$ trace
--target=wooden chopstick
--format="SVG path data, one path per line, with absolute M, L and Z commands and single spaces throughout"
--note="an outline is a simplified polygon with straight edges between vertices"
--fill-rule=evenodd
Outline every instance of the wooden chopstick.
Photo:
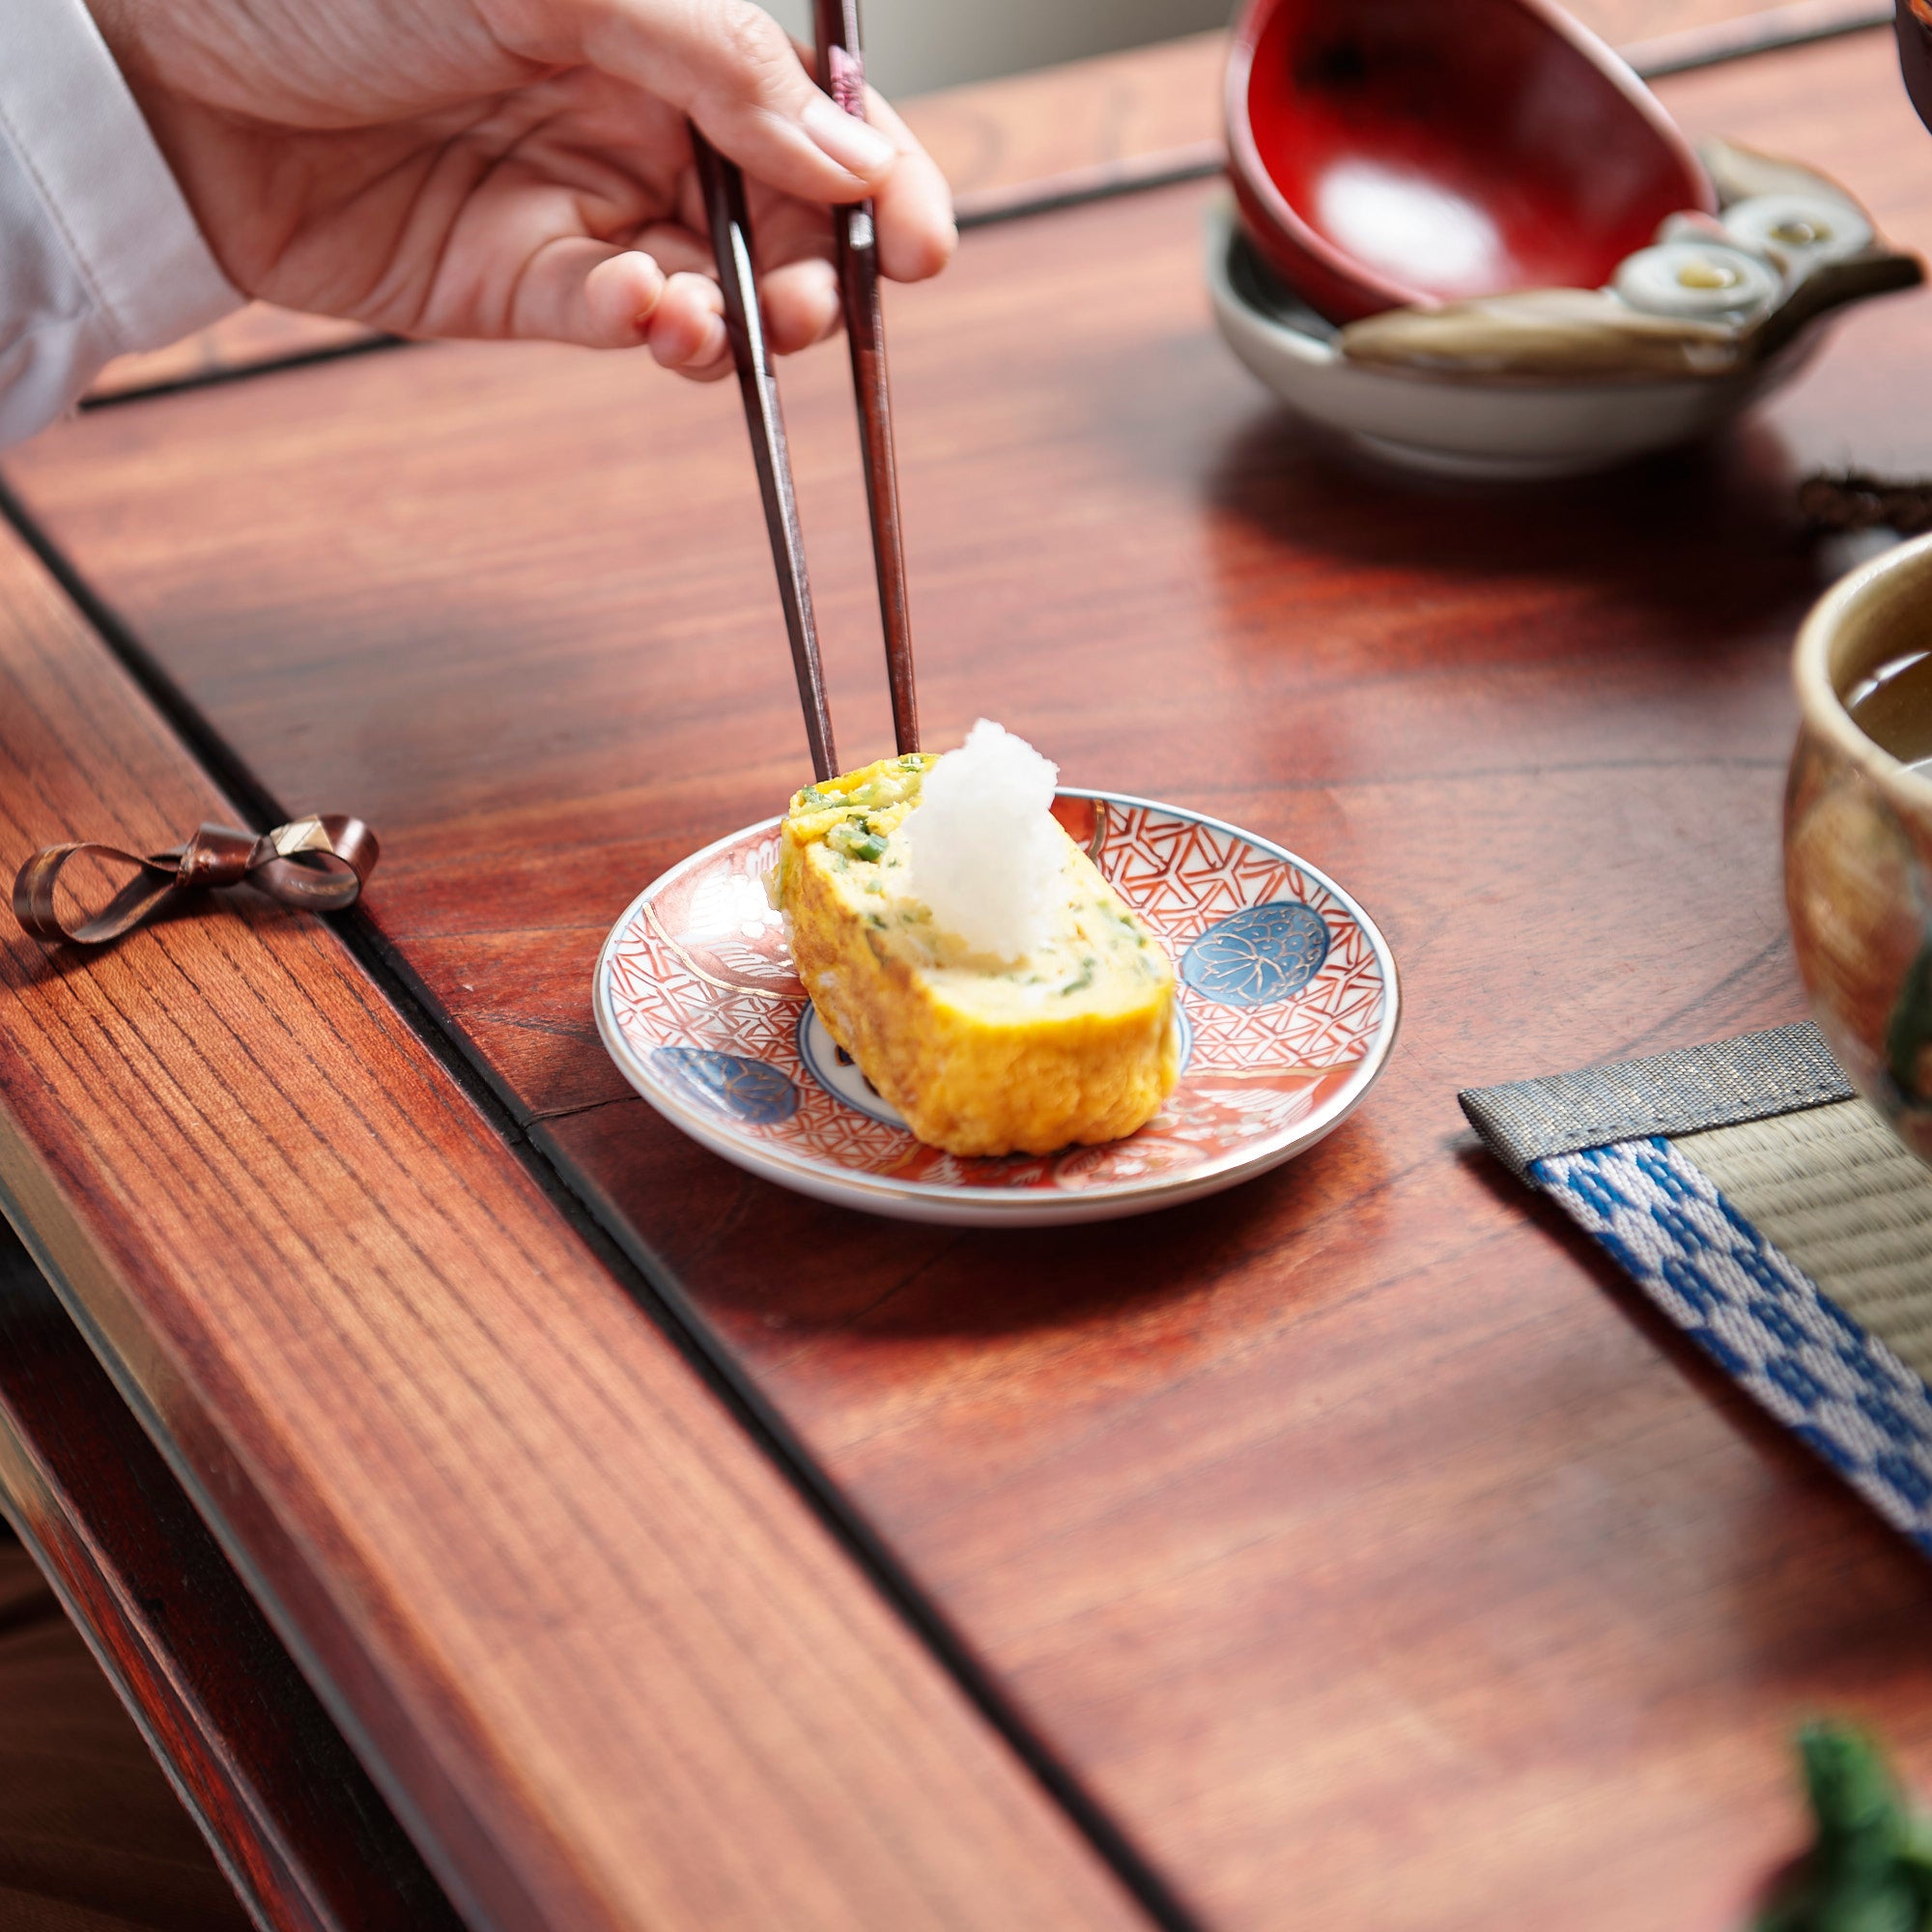
M 873 205 L 867 200 L 832 209 L 836 257 L 855 391 L 896 746 L 901 754 L 919 750 L 915 678 L 902 544 Z M 858 0 L 814 0 L 819 87 L 850 114 L 866 119 Z
M 838 771 L 804 554 L 803 540 L 781 402 L 764 334 L 742 174 L 736 165 L 717 152 L 694 125 L 690 132 L 724 298 L 724 317 L 746 414 L 815 778 L 823 782 Z

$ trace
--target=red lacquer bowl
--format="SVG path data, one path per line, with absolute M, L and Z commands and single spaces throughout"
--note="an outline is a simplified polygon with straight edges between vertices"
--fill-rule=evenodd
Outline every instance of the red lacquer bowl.
M 1321 314 L 1341 323 L 1393 307 L 1529 288 L 1599 286 L 1676 211 L 1715 209 L 1715 194 L 1691 149 L 1654 97 L 1609 49 L 1548 0 L 1248 0 L 1237 21 L 1225 96 L 1232 176 L 1245 230 L 1275 274 Z

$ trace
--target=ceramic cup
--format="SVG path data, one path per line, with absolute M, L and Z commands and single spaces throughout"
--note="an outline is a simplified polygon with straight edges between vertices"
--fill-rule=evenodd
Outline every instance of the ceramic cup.
M 1901 546 L 1850 574 L 1816 606 L 1801 631 L 1794 666 L 1802 721 L 1785 800 L 1786 897 L 1798 963 L 1820 1025 L 1847 1075 L 1884 1114 L 1905 1145 L 1932 1164 L 1932 781 L 1881 748 L 1854 723 L 1845 699 L 1882 667 L 1932 646 L 1932 537 Z

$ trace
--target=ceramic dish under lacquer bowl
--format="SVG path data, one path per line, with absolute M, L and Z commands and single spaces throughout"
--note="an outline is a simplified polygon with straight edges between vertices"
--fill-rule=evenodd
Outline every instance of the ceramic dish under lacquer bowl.
M 1229 203 L 1211 206 L 1207 218 L 1207 278 L 1216 322 L 1237 357 L 1294 410 L 1386 459 L 1415 469 L 1519 480 L 1584 473 L 1684 442 L 1712 431 L 1797 373 L 1839 310 L 1922 280 L 1921 264 L 1884 242 L 1867 212 L 1841 185 L 1801 162 L 1713 140 L 1700 149 L 1719 213 L 1691 210 L 1665 219 L 1653 242 L 1623 259 L 1606 286 L 1529 289 L 1386 309 L 1339 325 L 1323 319 L 1274 277 Z
M 1216 820 L 1128 796 L 1064 790 L 1055 814 L 1166 945 L 1178 970 L 1185 1058 L 1179 1085 L 1155 1120 L 1127 1139 L 1041 1157 L 958 1158 L 920 1144 L 827 1035 L 794 972 L 781 922 L 766 901 L 763 878 L 778 857 L 780 819 L 741 831 L 697 853 L 649 885 L 615 924 L 597 963 L 594 1001 L 601 1037 L 627 1079 L 674 1125 L 740 1167 L 816 1198 L 897 1218 L 956 1225 L 1028 1226 L 1132 1215 L 1217 1191 L 1279 1164 L 1325 1136 L 1355 1107 L 1382 1069 L 1398 1028 L 1399 993 L 1392 955 L 1373 922 L 1337 884 L 1285 849 Z

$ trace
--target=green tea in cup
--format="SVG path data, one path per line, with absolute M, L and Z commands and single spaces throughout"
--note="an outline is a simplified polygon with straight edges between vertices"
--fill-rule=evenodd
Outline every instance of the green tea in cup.
M 1932 777 L 1932 647 L 1893 658 L 1858 682 L 1846 695 L 1845 705 L 1854 722 L 1875 743 L 1913 769 Z

